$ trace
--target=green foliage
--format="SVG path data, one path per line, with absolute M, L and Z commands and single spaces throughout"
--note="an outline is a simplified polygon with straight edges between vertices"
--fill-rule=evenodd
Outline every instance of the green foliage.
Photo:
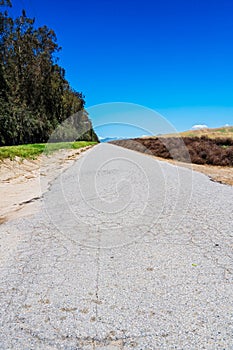
M 38 144 L 32 144 L 12 146 L 8 146 L 0 147 L 0 160 L 2 160 L 8 158 L 13 159 L 16 157 L 33 159 L 37 158 L 40 154 L 45 153 L 46 155 L 58 150 L 63 149 L 77 149 L 88 146 L 96 144 L 95 142 L 80 141 L 78 142 L 62 142 L 58 143 Z
M 7 10 L 7 6 L 12 6 L 9 0 L 0 0 L 0 4 L 4 10 L 0 14 L 0 145 L 12 145 L 28 143 L 37 143 L 46 142 L 56 127 L 72 115 L 81 112 L 79 121 L 75 122 L 79 124 L 79 135 L 85 140 L 92 141 L 97 141 L 97 137 L 93 130 L 92 125 L 86 112 L 84 112 L 84 96 L 80 93 L 73 90 L 65 78 L 65 70 L 57 64 L 56 54 L 60 49 L 57 43 L 56 35 L 53 30 L 45 26 L 35 28 L 35 20 L 27 17 L 25 10 L 23 10 L 21 15 L 14 19 L 9 16 Z M 74 141 L 76 138 L 69 135 L 70 141 Z M 87 123 L 89 126 L 89 130 L 84 129 Z

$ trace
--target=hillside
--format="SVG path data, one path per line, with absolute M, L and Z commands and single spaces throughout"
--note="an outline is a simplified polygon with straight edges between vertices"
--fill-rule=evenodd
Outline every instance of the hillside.
M 189 130 L 184 132 L 171 134 L 162 135 L 159 137 L 197 137 L 206 136 L 206 137 L 214 139 L 215 138 L 232 138 L 233 140 L 233 126 L 222 126 L 224 127 L 216 128 L 205 128 L 198 130 Z
M 133 139 L 112 141 L 112 143 L 124 147 L 167 159 L 173 159 L 181 162 L 219 166 L 226 166 L 233 167 L 233 126 L 228 127 L 224 127 L 212 129 L 190 130 L 185 132 L 151 137 L 146 137 Z

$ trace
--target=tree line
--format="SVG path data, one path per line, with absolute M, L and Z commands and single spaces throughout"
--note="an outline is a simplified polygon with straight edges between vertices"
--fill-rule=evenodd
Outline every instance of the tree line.
M 55 133 L 54 141 L 64 140 L 71 141 L 75 140 L 98 141 L 87 113 L 84 108 L 85 103 L 83 94 L 72 89 L 65 77 L 65 70 L 59 66 L 56 54 L 60 49 L 58 45 L 55 32 L 46 26 L 35 27 L 35 19 L 27 17 L 25 9 L 17 18 L 12 18 L 9 14 L 9 9 L 12 5 L 11 0 L 0 0 L 0 123 L 0 145 L 13 145 L 29 143 L 43 143 L 49 141 L 51 134 L 69 117 L 69 122 Z

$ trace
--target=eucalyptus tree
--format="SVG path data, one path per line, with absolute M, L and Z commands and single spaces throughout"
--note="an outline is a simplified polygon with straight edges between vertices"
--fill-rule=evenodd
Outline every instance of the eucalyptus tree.
M 65 70 L 58 65 L 57 52 L 61 49 L 58 45 L 56 35 L 54 31 L 45 25 L 37 28 L 35 25 L 35 19 L 27 17 L 25 9 L 18 17 L 13 18 L 9 15 L 8 10 L 12 5 L 10 0 L 0 0 L 0 4 L 2 11 L 0 11 L 0 145 L 7 144 L 15 144 L 33 142 L 46 142 L 53 131 L 58 125 L 71 115 L 84 110 L 85 103 L 83 94 L 72 89 L 69 83 L 65 78 Z M 80 134 L 82 134 L 84 139 L 93 136 L 93 140 L 97 138 L 88 117 L 85 113 L 80 113 L 86 117 L 81 117 L 79 121 Z M 89 123 L 90 131 L 88 135 L 82 132 L 87 124 Z

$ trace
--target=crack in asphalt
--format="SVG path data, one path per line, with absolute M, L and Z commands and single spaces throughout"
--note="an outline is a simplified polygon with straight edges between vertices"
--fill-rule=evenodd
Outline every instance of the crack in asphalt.
M 82 200 L 76 186 L 77 171 L 82 163 L 78 161 L 66 171 L 62 180 L 67 186 L 67 197 L 77 209 L 78 218 L 69 214 L 67 203 L 60 196 L 60 183 L 58 178 L 44 197 L 45 209 L 32 218 L 20 219 L 0 225 L 0 238 L 18 231 L 23 233 L 17 247 L 0 266 L 0 350 L 46 349 L 85 350 L 173 349 L 186 350 L 199 348 L 220 350 L 233 347 L 231 328 L 232 320 L 232 252 L 233 242 L 230 200 L 233 196 L 233 189 L 213 183 L 203 176 L 194 175 L 194 191 L 191 198 L 187 198 L 188 208 L 184 205 L 182 196 L 180 208 L 174 208 L 177 184 L 187 181 L 185 172 L 177 182 L 172 168 L 165 167 L 166 183 L 171 190 L 161 215 L 153 221 L 156 212 L 157 190 L 159 199 L 163 187 L 157 187 L 141 217 L 136 209 L 144 198 L 134 173 L 136 197 L 123 217 L 106 215 L 105 208 L 98 207 L 98 221 L 94 209 L 88 210 L 89 201 L 93 202 L 93 193 L 89 191 L 89 177 L 83 184 L 83 192 L 88 195 Z M 138 162 L 151 174 L 151 169 L 156 161 L 133 152 L 108 145 L 100 145 L 88 154 L 91 158 L 89 176 L 97 166 L 95 162 L 114 157 L 114 151 L 119 160 L 119 153 L 130 159 Z M 97 185 L 104 191 L 108 177 L 99 175 Z M 129 168 L 129 177 L 135 168 Z M 88 223 L 80 222 L 80 217 Z

